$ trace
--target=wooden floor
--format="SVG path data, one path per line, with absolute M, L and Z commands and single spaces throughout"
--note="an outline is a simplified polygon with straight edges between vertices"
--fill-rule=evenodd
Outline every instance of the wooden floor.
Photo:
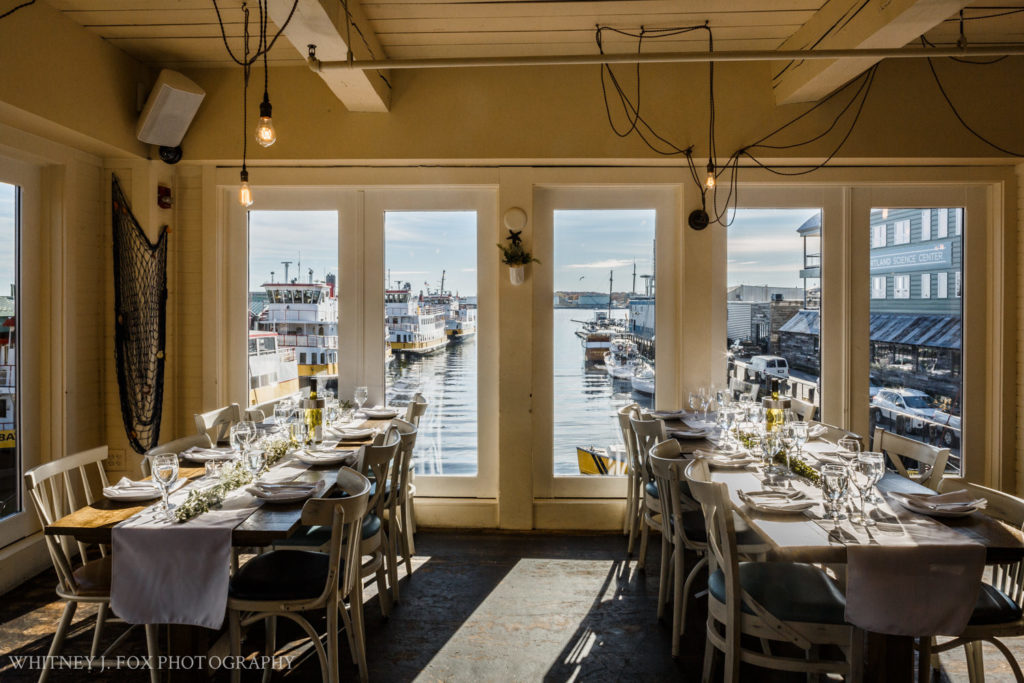
M 637 572 L 634 562 L 626 562 L 622 535 L 571 535 L 437 532 L 419 532 L 413 576 L 401 575 L 401 601 L 388 619 L 382 619 L 376 597 L 370 597 L 366 608 L 370 681 L 521 681 L 562 680 L 633 681 L 699 680 L 703 651 L 704 600 L 694 601 L 680 659 L 670 657 L 670 629 L 656 619 L 658 543 L 652 543 L 647 572 Z M 53 594 L 54 576 L 50 570 L 1 598 L 0 606 L 0 681 L 34 681 L 39 673 L 15 670 L 11 656 L 45 655 L 63 605 Z M 302 646 L 298 633 L 281 623 L 278 654 L 298 657 L 289 669 L 277 672 L 276 680 L 295 681 L 319 680 L 318 664 Z M 77 613 L 64 655 L 88 654 L 94 610 L 84 607 Z M 52 681 L 147 681 L 147 672 L 123 670 L 89 674 L 83 671 L 57 671 Z M 967 680 L 960 651 L 942 655 L 943 672 L 932 680 L 951 681 Z M 993 648 L 986 648 L 986 681 L 1012 681 L 1009 669 Z M 136 629 L 114 655 L 144 655 L 142 630 Z M 744 681 L 806 680 L 753 669 L 744 672 Z M 246 639 L 247 654 L 262 648 L 261 628 L 255 626 Z M 342 681 L 356 675 L 342 637 Z M 113 624 L 104 639 L 109 644 L 125 627 Z M 218 671 L 212 680 L 227 681 L 227 671 Z M 245 672 L 244 681 L 260 680 L 255 672 Z M 1024 642 L 1010 643 L 1024 657 Z

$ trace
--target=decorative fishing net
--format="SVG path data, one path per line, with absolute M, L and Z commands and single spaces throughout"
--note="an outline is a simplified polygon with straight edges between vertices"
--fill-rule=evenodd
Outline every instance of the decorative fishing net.
M 122 417 L 128 438 L 134 450 L 140 454 L 157 445 L 161 418 L 165 356 L 166 305 L 167 297 L 167 228 L 162 228 L 157 243 L 151 243 L 132 213 L 115 174 L 112 181 L 112 200 L 115 302 L 115 355 Z

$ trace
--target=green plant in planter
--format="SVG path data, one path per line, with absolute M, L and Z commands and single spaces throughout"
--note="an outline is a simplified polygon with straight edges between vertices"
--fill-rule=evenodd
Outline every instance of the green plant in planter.
M 524 249 L 520 235 L 522 231 L 517 231 L 509 230 L 509 235 L 506 239 L 511 243 L 509 245 L 497 244 L 498 248 L 502 251 L 502 262 L 510 266 L 516 266 L 525 265 L 533 262 L 540 263 L 539 259 L 534 258 L 531 254 Z

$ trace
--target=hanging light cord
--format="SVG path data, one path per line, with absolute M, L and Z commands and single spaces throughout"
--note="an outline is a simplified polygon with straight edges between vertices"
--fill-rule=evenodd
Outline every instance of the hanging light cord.
M 35 0 L 28 0 L 20 4 L 1 14 L 0 15 L 0 20 L 1 20 L 9 16 L 22 9 L 32 5 L 35 3 Z
M 247 5 L 243 2 L 242 7 L 244 18 L 243 39 L 244 61 L 238 63 L 243 66 L 243 143 L 242 166 L 241 174 L 243 180 L 247 180 L 247 169 L 246 165 L 247 151 L 247 141 L 248 137 L 247 132 L 247 90 L 249 82 L 251 66 L 253 62 L 248 59 L 250 48 L 250 40 L 249 25 L 250 13 Z
M 261 8 L 260 39 L 261 44 L 266 45 L 267 39 L 267 31 L 268 15 L 269 11 L 267 6 L 268 0 L 257 0 Z M 264 86 L 263 101 L 269 104 L 269 73 L 267 61 L 269 49 L 265 49 L 262 53 L 264 72 Z
M 286 19 L 271 40 L 267 40 L 265 26 L 267 21 L 265 3 L 261 0 L 257 3 L 260 16 L 260 24 L 265 27 L 261 32 L 260 40 L 256 50 L 250 58 L 247 43 L 245 53 L 240 60 L 231 49 L 226 33 L 226 29 L 217 0 L 212 1 L 217 17 L 223 44 L 230 58 L 238 65 L 249 66 L 272 49 L 290 22 L 297 8 L 298 0 L 294 0 L 293 4 Z M 243 2 L 243 11 L 245 15 L 246 27 L 246 41 L 248 41 L 248 13 Z

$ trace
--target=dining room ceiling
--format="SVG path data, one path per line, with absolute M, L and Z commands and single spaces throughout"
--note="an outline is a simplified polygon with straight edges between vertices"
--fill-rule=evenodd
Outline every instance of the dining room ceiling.
M 965 13 L 964 31 L 970 45 L 1024 43 L 1024 0 L 347 0 L 355 24 L 346 28 L 342 0 L 298 0 L 298 9 L 284 37 L 269 50 L 268 61 L 276 66 L 300 65 L 306 61 L 308 36 L 321 35 L 317 57 L 343 59 L 346 34 L 357 59 L 434 59 L 460 57 L 596 55 L 595 29 L 598 25 L 632 31 L 709 24 L 714 34 L 715 51 L 918 46 L 922 32 L 935 44 L 954 46 L 960 34 L 959 9 Z M 66 16 L 149 66 L 183 69 L 233 66 L 221 35 L 218 8 L 228 43 L 239 54 L 245 30 L 242 0 L 46 0 Z M 782 100 L 816 99 L 842 84 L 871 64 L 831 68 L 832 74 L 808 73 L 804 79 L 812 82 L 791 84 Z M 702 52 L 709 48 L 705 31 L 645 40 L 644 52 Z M 636 37 L 604 32 L 604 52 L 637 51 Z M 295 0 L 270 0 L 271 16 L 283 22 Z M 344 102 L 343 91 L 353 89 L 350 77 L 343 87 L 332 88 Z M 381 90 L 371 74 L 363 85 L 367 90 Z M 386 111 L 386 94 L 368 94 L 368 101 L 379 97 Z M 254 35 L 256 6 L 248 2 Z M 278 27 L 272 20 L 268 29 L 272 35 Z M 825 62 L 816 71 L 829 72 Z

